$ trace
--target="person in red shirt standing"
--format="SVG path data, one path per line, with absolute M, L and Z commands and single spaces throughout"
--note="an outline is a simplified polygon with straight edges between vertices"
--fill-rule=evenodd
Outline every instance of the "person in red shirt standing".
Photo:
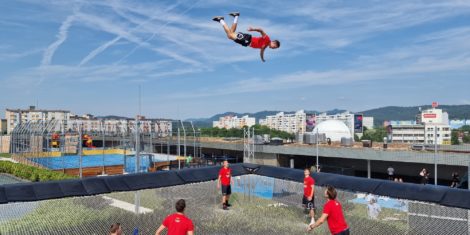
M 166 227 L 168 230 L 167 235 L 194 235 L 194 226 L 192 221 L 184 215 L 184 211 L 186 206 L 184 199 L 181 199 L 176 202 L 175 207 L 177 212 L 166 217 L 161 226 L 157 230 L 155 234 L 160 235 Z
M 234 21 L 230 28 L 227 25 L 224 20 L 224 17 L 220 16 L 217 16 L 212 19 L 215 21 L 221 23 L 229 39 L 245 47 L 249 46 L 256 49 L 260 49 L 260 56 L 262 61 L 265 62 L 264 56 L 264 52 L 267 47 L 272 49 L 276 49 L 280 47 L 280 41 L 276 40 L 271 41 L 268 35 L 260 28 L 250 28 L 247 30 L 251 32 L 253 31 L 261 33 L 261 37 L 254 37 L 250 34 L 240 32 L 236 33 L 237 24 L 240 13 L 238 12 L 233 12 L 228 15 L 234 16 Z
M 327 186 L 327 188 L 325 191 L 325 197 L 329 198 L 324 207 L 322 216 L 317 220 L 315 224 L 309 226 L 307 231 L 310 231 L 324 223 L 326 219 L 328 223 L 331 234 L 336 235 L 349 235 L 350 233 L 349 228 L 345 220 L 341 204 L 336 200 L 337 194 L 336 189 L 332 186 Z
M 218 182 L 217 187 L 219 188 L 217 189 L 222 188 L 222 209 L 227 210 L 229 206 L 230 207 L 229 201 L 231 193 L 231 185 L 232 181 L 231 174 L 231 170 L 229 167 L 228 160 L 224 160 L 223 163 L 223 167 L 220 169 L 218 178 Z
M 315 223 L 314 214 L 315 205 L 314 204 L 314 187 L 315 181 L 310 175 L 310 168 L 305 168 L 304 171 L 304 191 L 302 203 L 305 208 L 309 210 L 309 214 L 311 218 L 310 225 L 314 224 Z

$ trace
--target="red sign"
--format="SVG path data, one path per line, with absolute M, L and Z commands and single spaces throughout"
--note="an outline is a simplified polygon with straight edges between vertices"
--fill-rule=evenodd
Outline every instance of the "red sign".
M 438 102 L 433 102 L 432 105 L 433 109 L 434 108 L 438 107 Z
M 426 118 L 435 118 L 438 116 L 435 114 L 423 114 L 423 117 Z

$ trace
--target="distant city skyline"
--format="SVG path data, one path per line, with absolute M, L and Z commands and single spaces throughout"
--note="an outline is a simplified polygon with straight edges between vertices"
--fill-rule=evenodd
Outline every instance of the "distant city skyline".
M 265 110 L 315 110 L 324 111 L 336 108 L 355 112 L 387 106 L 417 106 L 437 101 L 442 104 L 470 104 L 468 93 L 470 68 L 470 25 L 470 2 L 456 0 L 440 1 L 316 1 L 301 0 L 292 5 L 281 1 L 230 1 L 226 0 L 190 1 L 132 1 L 122 0 L 93 2 L 84 0 L 69 2 L 51 0 L 47 1 L 19 0 L 3 2 L 0 12 L 0 116 L 4 117 L 5 108 L 26 108 L 31 105 L 47 109 L 66 109 L 78 114 L 90 113 L 98 116 L 113 115 L 133 117 L 139 113 L 138 86 L 142 86 L 142 116 L 179 119 L 204 118 L 229 111 L 238 112 L 255 112 Z M 240 46 L 227 40 L 220 25 L 210 20 L 214 15 L 225 15 L 228 24 L 232 19 L 226 14 L 234 10 L 241 11 L 238 31 L 245 31 L 250 26 L 263 27 L 272 39 L 281 40 L 280 50 L 266 50 L 266 64 L 260 61 L 258 51 Z

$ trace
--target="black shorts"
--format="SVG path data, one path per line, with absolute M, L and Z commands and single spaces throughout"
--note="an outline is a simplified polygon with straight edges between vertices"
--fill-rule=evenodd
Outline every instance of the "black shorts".
M 304 205 L 306 209 L 312 210 L 315 209 L 314 201 L 314 197 L 313 196 L 311 201 L 309 201 L 307 197 L 303 196 L 302 204 Z
M 249 34 L 247 34 L 239 32 L 237 34 L 237 38 L 233 41 L 245 47 L 249 46 L 251 44 L 252 36 Z
M 336 235 L 349 235 L 350 233 L 349 228 L 347 228 L 347 229 L 339 233 L 333 234 Z
M 231 185 L 222 185 L 221 190 L 222 188 L 222 195 L 226 196 L 227 195 L 231 195 Z

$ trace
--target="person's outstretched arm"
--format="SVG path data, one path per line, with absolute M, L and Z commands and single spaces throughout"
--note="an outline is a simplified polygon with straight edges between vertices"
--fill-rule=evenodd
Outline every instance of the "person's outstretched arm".
M 267 35 L 266 34 L 263 30 L 264 29 L 258 28 L 254 28 L 250 27 L 249 29 L 248 27 L 248 31 L 254 31 L 258 32 L 263 36 Z
M 321 217 L 314 223 L 316 224 L 310 225 L 309 224 L 307 231 L 310 231 L 324 223 L 327 219 L 328 218 L 328 214 L 323 213 Z
M 163 231 L 165 228 L 164 224 L 163 226 L 162 224 L 157 230 L 155 234 L 156 235 L 160 235 Z
M 260 50 L 260 55 L 262 62 L 265 62 L 264 56 L 264 52 L 266 48 L 266 47 L 262 48 Z
M 219 189 L 221 186 L 221 177 L 220 172 L 218 177 L 217 184 L 217 188 Z

